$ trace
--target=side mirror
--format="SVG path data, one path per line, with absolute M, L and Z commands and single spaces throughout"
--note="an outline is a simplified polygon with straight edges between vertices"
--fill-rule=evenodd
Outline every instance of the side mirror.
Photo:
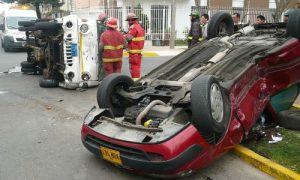
M 0 24 L 0 30 L 3 30 L 1 31 L 5 30 L 4 25 L 5 24 Z

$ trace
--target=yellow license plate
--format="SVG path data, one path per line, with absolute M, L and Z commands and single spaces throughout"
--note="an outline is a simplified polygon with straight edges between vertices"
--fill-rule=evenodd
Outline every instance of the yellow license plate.
M 120 156 L 120 152 L 116 150 L 111 149 L 104 147 L 100 146 L 100 150 L 103 158 L 104 159 L 118 165 L 122 165 L 122 162 Z

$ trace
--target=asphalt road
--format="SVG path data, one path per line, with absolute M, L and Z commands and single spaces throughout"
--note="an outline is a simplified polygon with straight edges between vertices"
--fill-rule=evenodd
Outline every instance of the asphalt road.
M 0 180 L 41 180 L 64 180 L 68 179 L 81 180 L 114 180 L 153 179 L 148 177 L 143 177 L 131 174 L 97 158 L 82 146 L 80 136 L 80 131 L 83 118 L 92 106 L 96 105 L 96 92 L 97 88 L 92 88 L 86 91 L 66 90 L 61 88 L 47 89 L 39 87 L 38 82 L 40 76 L 29 75 L 25 75 L 21 73 L 1 73 L 15 66 L 19 66 L 20 62 L 26 59 L 26 54 L 23 52 L 6 53 L 0 48 L 0 159 Z M 267 180 L 273 178 L 249 165 L 231 153 L 228 153 L 212 164 L 208 167 L 185 179 L 212 179 L 216 180 L 221 179 L 240 179 L 249 180 L 258 179 Z M 171 57 L 159 57 L 157 58 L 146 58 L 143 62 L 143 70 L 144 74 Z M 128 75 L 128 61 L 124 60 L 123 72 Z

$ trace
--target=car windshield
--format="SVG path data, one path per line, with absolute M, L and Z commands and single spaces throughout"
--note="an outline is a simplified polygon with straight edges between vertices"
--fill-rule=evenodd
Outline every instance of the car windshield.
M 7 28 L 10 29 L 18 29 L 19 25 L 18 24 L 19 21 L 27 21 L 34 20 L 37 18 L 35 17 L 16 17 L 10 16 L 12 17 L 7 17 L 6 20 Z

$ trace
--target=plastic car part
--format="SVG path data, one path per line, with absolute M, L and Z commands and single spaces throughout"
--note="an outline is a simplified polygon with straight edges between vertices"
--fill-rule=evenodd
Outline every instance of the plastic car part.
M 159 100 L 155 100 L 153 101 L 140 113 L 136 119 L 136 123 L 137 125 L 141 125 L 142 121 L 142 120 L 152 108 L 156 105 L 166 105 L 165 103 Z
M 289 16 L 288 22 L 287 25 L 287 34 L 293 37 L 300 39 L 300 10 L 294 10 L 294 12 L 293 10 Z
M 297 130 L 300 130 L 300 109 L 290 109 L 292 110 L 281 111 L 278 115 L 278 121 L 279 125 L 285 128 Z
M 116 95 L 118 87 L 119 88 L 121 88 L 126 91 L 130 88 L 128 87 L 134 86 L 134 81 L 129 77 L 125 75 L 122 75 L 118 73 L 113 73 L 104 78 L 102 82 L 100 84 L 98 88 L 97 95 L 97 101 L 100 108 L 112 109 L 111 110 L 114 116 L 119 117 L 123 116 L 126 105 L 122 103 L 120 98 Z
M 227 35 L 229 36 L 233 34 L 234 32 L 234 24 L 231 15 L 228 13 L 222 12 L 218 12 L 213 16 L 209 22 L 207 31 L 208 33 L 208 38 L 210 39 L 216 37 Z
M 224 93 L 216 79 L 210 75 L 200 75 L 193 81 L 191 91 L 191 104 L 192 116 L 191 121 L 196 128 L 203 134 L 206 135 L 211 136 L 215 134 L 223 134 L 226 130 L 228 126 L 228 122 L 229 120 L 228 116 L 230 111 L 229 110 L 230 105 L 227 102 Z
M 58 87 L 59 83 L 56 79 L 40 79 L 39 82 L 39 86 L 45 88 L 51 88 Z

